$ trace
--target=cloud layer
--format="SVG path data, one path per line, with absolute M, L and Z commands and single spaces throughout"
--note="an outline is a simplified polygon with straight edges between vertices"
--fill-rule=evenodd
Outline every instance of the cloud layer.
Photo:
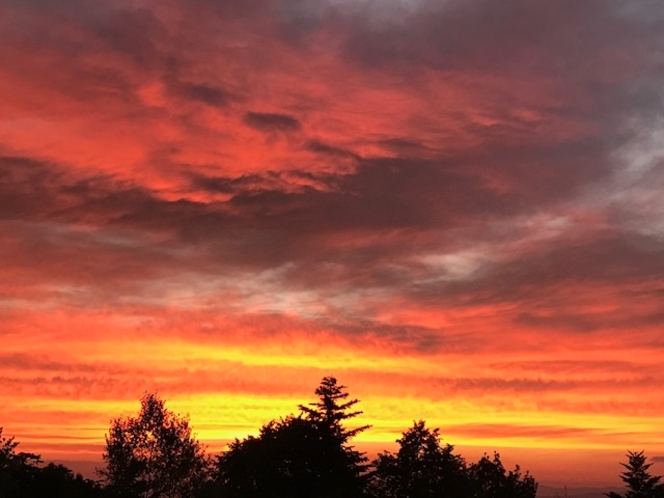
M 336 374 L 364 401 L 369 441 L 390 441 L 416 417 L 447 428 L 452 442 L 563 448 L 663 448 L 660 398 L 664 284 L 664 93 L 664 8 L 657 2 L 558 1 L 544 5 L 525 0 L 417 1 L 159 1 L 53 2 L 0 1 L 0 279 L 1 395 L 0 422 L 34 448 L 59 448 L 65 456 L 99 446 L 109 417 L 131 409 L 143 390 L 157 388 L 191 416 L 202 437 L 211 441 L 241 435 L 302 402 L 323 375 Z

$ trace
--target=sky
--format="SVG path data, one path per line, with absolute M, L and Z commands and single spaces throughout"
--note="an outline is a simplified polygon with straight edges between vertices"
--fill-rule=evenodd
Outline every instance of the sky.
M 419 418 L 473 457 L 499 448 L 504 456 L 548 482 L 617 482 L 626 449 L 641 450 L 664 462 L 664 15 L 661 0 L 437 0 L 58 0 L 0 0 L 0 425 L 27 449 L 61 461 L 99 461 L 111 417 L 137 413 L 142 393 L 156 390 L 173 410 L 188 415 L 196 433 L 213 451 L 309 401 L 322 376 L 335 375 L 361 403 L 358 424 L 373 424 L 356 442 L 363 448 L 385 448 Z

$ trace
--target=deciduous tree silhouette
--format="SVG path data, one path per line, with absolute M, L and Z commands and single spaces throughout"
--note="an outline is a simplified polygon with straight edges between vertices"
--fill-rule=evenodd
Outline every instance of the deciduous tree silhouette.
M 37 464 L 41 463 L 40 456 L 31 453 L 17 452 L 16 450 L 19 444 L 13 437 L 9 438 L 2 435 L 3 429 L 0 426 L 0 488 L 3 492 L 3 496 L 13 497 L 18 496 L 20 491 L 34 481 Z
M 663 476 L 653 476 L 648 472 L 652 464 L 647 462 L 647 458 L 643 451 L 639 452 L 628 451 L 627 455 L 628 459 L 628 463 L 620 463 L 627 470 L 621 474 L 621 478 L 625 483 L 628 489 L 624 496 L 620 494 L 612 492 L 605 495 L 611 498 L 664 498 L 664 487 L 660 482 Z
M 378 457 L 373 463 L 375 469 L 371 476 L 371 487 L 373 495 L 377 498 L 431 498 L 443 496 L 450 498 L 464 498 L 468 496 L 469 482 L 464 459 L 460 456 L 453 453 L 453 447 L 449 444 L 442 446 L 440 440 L 439 429 L 429 430 L 423 421 L 417 421 L 398 441 L 400 448 L 396 454 L 389 452 L 380 453 Z
M 164 401 L 153 393 L 147 393 L 141 400 L 141 410 L 137 417 L 122 417 L 113 419 L 106 440 L 106 447 L 103 458 L 107 466 L 99 471 L 113 495 L 122 498 L 188 498 L 194 496 L 206 481 L 207 460 L 203 446 L 193 437 L 187 418 L 181 417 L 166 409 Z
M 43 462 L 37 454 L 15 451 L 19 444 L 12 438 L 5 438 L 2 434 L 2 428 L 0 428 L 0 498 L 93 498 L 102 496 L 102 490 L 96 483 L 88 479 L 84 479 L 80 474 L 76 474 L 65 466 L 51 463 L 43 467 L 38 466 Z
M 262 427 L 258 437 L 249 437 L 241 441 L 236 439 L 218 459 L 218 476 L 223 496 L 230 498 L 356 498 L 364 495 L 364 479 L 362 474 L 366 468 L 366 457 L 349 445 L 350 439 L 367 427 L 348 429 L 341 423 L 362 413 L 350 410 L 358 401 L 344 401 L 348 395 L 333 377 L 325 377 L 316 391 L 319 400 L 307 406 L 300 405 L 301 415 L 270 422 Z
M 492 460 L 486 454 L 476 463 L 469 466 L 469 475 L 474 483 L 475 489 L 471 496 L 478 498 L 535 498 L 537 493 L 538 486 L 534 478 L 527 472 L 523 476 L 518 465 L 511 471 L 507 472 L 502 463 L 498 453 L 494 453 Z

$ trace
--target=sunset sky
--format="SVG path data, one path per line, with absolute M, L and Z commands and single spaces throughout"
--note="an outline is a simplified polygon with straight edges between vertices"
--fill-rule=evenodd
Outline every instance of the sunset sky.
M 664 462 L 664 4 L 661 0 L 99 0 L 0 0 L 0 425 L 26 449 L 60 461 L 99 461 L 110 417 L 138 412 L 140 395 L 156 389 L 172 410 L 189 415 L 195 431 L 212 451 L 309 401 L 322 376 L 335 375 L 362 404 L 360 422 L 374 425 L 357 440 L 368 451 L 386 447 L 420 417 L 471 458 L 499 448 L 507 463 L 519 463 L 542 482 L 616 482 L 625 450 L 633 448 Z

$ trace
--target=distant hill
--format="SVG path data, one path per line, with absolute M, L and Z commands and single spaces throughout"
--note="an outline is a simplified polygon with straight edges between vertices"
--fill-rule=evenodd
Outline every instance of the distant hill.
M 540 485 L 538 491 L 537 497 L 540 498 L 591 498 L 606 498 L 605 493 L 612 492 L 621 492 L 621 488 L 592 488 L 588 487 L 570 488 L 560 488 Z

